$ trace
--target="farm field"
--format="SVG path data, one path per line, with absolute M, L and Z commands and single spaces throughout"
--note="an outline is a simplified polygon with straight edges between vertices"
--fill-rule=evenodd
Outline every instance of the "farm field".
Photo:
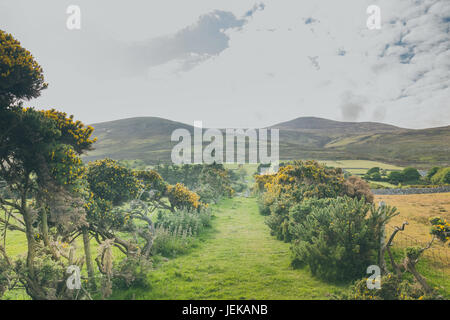
M 368 169 L 375 167 L 379 167 L 382 169 L 389 171 L 398 171 L 403 169 L 403 167 L 398 166 L 381 162 L 366 160 L 338 160 L 334 161 L 328 160 L 318 160 L 319 163 L 322 163 L 328 166 L 335 167 L 339 167 L 346 170 L 353 174 L 358 175 L 362 175 L 366 173 Z
M 400 214 L 392 219 L 389 223 L 386 231 L 387 235 L 391 235 L 394 226 L 401 226 L 404 221 L 409 222 L 404 231 L 397 236 L 397 241 L 394 241 L 394 247 L 400 248 L 404 248 L 408 246 L 424 246 L 431 240 L 429 219 L 438 216 L 450 221 L 450 193 L 437 193 L 433 194 L 393 195 L 375 195 L 375 203 L 382 201 L 397 208 Z M 426 262 L 424 260 L 422 270 L 423 274 L 437 286 L 442 286 L 448 296 L 450 293 L 450 247 L 446 246 L 438 241 L 434 241 L 432 248 L 427 250 L 424 255 Z
M 450 193 L 436 193 L 432 194 L 393 195 L 375 195 L 375 203 L 382 201 L 397 208 L 400 214 L 392 219 L 388 226 L 396 226 L 401 225 L 403 221 L 407 221 L 409 223 L 404 232 L 419 241 L 424 243 L 430 241 L 429 226 L 429 218 L 437 216 L 450 220 Z M 442 245 L 436 242 L 436 246 Z M 450 248 L 446 248 L 450 251 Z

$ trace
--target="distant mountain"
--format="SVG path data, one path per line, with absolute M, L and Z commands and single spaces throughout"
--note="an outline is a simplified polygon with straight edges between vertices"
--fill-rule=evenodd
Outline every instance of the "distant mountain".
M 99 139 L 94 146 L 95 150 L 91 151 L 85 158 L 87 160 L 93 160 L 107 157 L 119 160 L 128 159 L 141 159 L 148 163 L 154 163 L 160 161 L 169 161 L 170 157 L 171 151 L 176 142 L 171 142 L 171 135 L 174 130 L 181 128 L 193 132 L 193 127 L 187 124 L 156 117 L 138 117 L 94 124 L 92 124 L 95 130 L 93 135 Z
M 450 126 L 420 130 L 406 129 L 387 124 L 371 122 L 343 122 L 313 117 L 303 117 L 271 126 L 280 130 L 280 160 L 297 159 L 309 159 L 328 160 L 359 159 L 374 160 L 403 165 L 415 165 L 419 167 L 428 167 L 434 165 L 450 165 Z M 86 160 L 92 160 L 107 157 L 118 159 L 140 159 L 150 164 L 162 161 L 170 161 L 171 150 L 176 143 L 170 141 L 171 135 L 174 130 L 180 128 L 193 132 L 193 127 L 187 124 L 156 117 L 141 117 L 94 124 L 94 135 L 99 138 L 94 149 L 86 156 Z
M 370 122 L 345 122 L 337 121 L 314 117 L 301 117 L 293 120 L 277 124 L 271 127 L 285 130 L 300 131 L 308 131 L 312 132 L 319 131 L 327 131 L 328 133 L 345 134 L 353 134 L 364 133 L 368 131 L 373 132 L 392 132 L 406 130 L 392 125 L 380 123 Z

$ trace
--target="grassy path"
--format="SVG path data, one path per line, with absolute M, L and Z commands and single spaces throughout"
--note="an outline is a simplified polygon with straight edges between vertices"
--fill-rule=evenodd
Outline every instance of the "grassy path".
M 330 293 L 337 292 L 339 288 L 313 278 L 308 270 L 293 270 L 290 266 L 290 254 L 289 245 L 277 240 L 270 236 L 268 227 L 264 223 L 264 217 L 259 214 L 255 198 L 235 198 L 226 200 L 214 208 L 215 216 L 213 223 L 213 230 L 203 236 L 201 244 L 188 254 L 166 262 L 150 274 L 151 289 L 126 291 L 114 296 L 114 298 L 157 299 L 326 299 Z

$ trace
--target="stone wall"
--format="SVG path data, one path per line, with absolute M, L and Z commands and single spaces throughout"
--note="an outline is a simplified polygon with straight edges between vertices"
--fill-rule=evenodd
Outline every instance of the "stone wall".
M 431 188 L 405 188 L 383 189 L 373 189 L 371 190 L 373 194 L 378 195 L 397 195 L 418 194 L 443 193 L 450 192 L 450 186 L 441 186 L 443 187 Z

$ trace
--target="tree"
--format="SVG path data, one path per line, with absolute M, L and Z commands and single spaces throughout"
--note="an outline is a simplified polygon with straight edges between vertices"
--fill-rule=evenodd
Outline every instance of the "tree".
M 146 171 L 133 171 L 121 165 L 117 161 L 110 159 L 103 159 L 90 163 L 86 175 L 86 179 L 88 187 L 88 196 L 86 208 L 89 225 L 89 230 L 100 244 L 108 239 L 128 257 L 138 255 L 148 259 L 151 248 L 154 230 L 153 223 L 148 214 L 158 209 L 169 210 L 173 212 L 177 210 L 198 210 L 204 207 L 203 203 L 199 201 L 199 197 L 196 193 L 191 191 L 182 184 L 170 185 L 165 182 L 158 173 L 152 170 Z M 138 242 L 126 239 L 119 234 L 124 232 L 133 234 L 136 240 L 139 236 L 143 241 Z
M 430 248 L 435 240 L 438 239 L 444 243 L 448 242 L 450 239 L 450 225 L 446 220 L 439 217 L 435 217 L 430 219 L 431 228 L 430 233 L 432 235 L 432 239 L 423 247 L 406 247 L 403 260 L 399 263 L 396 261 L 391 249 L 392 244 L 396 236 L 399 232 L 403 232 L 408 224 L 408 222 L 404 222 L 401 226 L 396 226 L 387 241 L 382 247 L 381 254 L 384 256 L 385 251 L 388 254 L 391 266 L 396 277 L 401 280 L 405 279 L 404 275 L 407 273 L 411 273 L 418 284 L 420 285 L 421 289 L 420 294 L 422 298 L 426 296 L 430 298 L 439 298 L 434 290 L 416 268 L 417 265 L 424 252 Z M 390 276 L 390 272 L 384 265 L 382 269 L 384 275 Z
M 23 99 L 27 100 L 38 97 L 41 91 L 47 88 L 47 84 L 45 83 L 42 69 L 34 59 L 30 52 L 21 46 L 19 41 L 16 40 L 12 35 L 0 30 L 0 110 L 8 108 L 18 104 Z
M 441 168 L 432 176 L 431 181 L 432 183 L 437 184 L 450 184 L 450 167 L 445 167 Z
M 366 174 L 368 175 L 372 175 L 372 174 L 376 173 L 380 174 L 380 169 L 381 171 L 380 167 L 372 167 L 374 168 L 370 168 L 367 172 Z
M 90 190 L 96 196 L 94 197 L 108 201 L 110 201 L 114 207 L 137 197 L 139 190 L 138 181 L 130 169 L 120 165 L 117 161 L 110 159 L 102 159 L 89 164 L 87 175 L 86 175 Z
M 27 292 L 33 299 L 48 299 L 52 294 L 65 295 L 65 289 L 54 282 L 42 278 L 39 269 L 49 262 L 61 260 L 57 257 L 69 257 L 65 249 L 54 245 L 49 234 L 49 223 L 53 224 L 59 231 L 54 235 L 55 241 L 57 237 L 69 244 L 73 240 L 79 225 L 84 224 L 84 212 L 82 204 L 82 200 L 76 192 L 78 179 L 82 171 L 80 167 L 81 163 L 78 155 L 89 148 L 93 141 L 88 138 L 86 141 L 78 140 L 68 131 L 60 129 L 66 127 L 44 112 L 20 108 L 14 111 L 15 126 L 11 127 L 5 135 L 7 144 L 0 147 L 0 178 L 5 181 L 12 199 L 0 198 L 0 205 L 8 214 L 8 218 L 14 219 L 20 230 L 26 234 L 27 242 L 27 257 L 23 268 L 19 270 L 19 277 Z M 92 130 L 78 123 L 78 127 L 84 137 L 88 137 Z M 8 229 L 12 230 L 8 219 L 0 218 L 0 222 Z M 47 288 L 45 283 L 51 283 L 59 288 Z M 53 259 L 47 260 L 43 259 L 48 253 Z M 70 120 L 66 119 L 62 122 L 70 124 Z M 16 210 L 19 214 L 13 214 L 11 210 Z
M 430 179 L 439 171 L 440 167 L 436 166 L 434 167 L 432 167 L 427 173 L 426 177 L 428 180 L 432 180 Z
M 21 44 L 10 35 L 0 30 L 0 180 L 4 181 L 3 190 L 0 196 L 0 206 L 6 214 L 0 218 L 0 223 L 5 231 L 12 230 L 23 232 L 26 236 L 27 244 L 26 258 L 13 261 L 7 256 L 5 248 L 0 248 L 3 258 L 0 264 L 11 269 L 32 299 L 68 298 L 70 294 L 63 282 L 66 277 L 63 259 L 69 264 L 82 265 L 83 261 L 73 258 L 73 249 L 69 244 L 75 239 L 79 226 L 85 224 L 82 200 L 77 191 L 79 179 L 83 171 L 79 155 L 90 148 L 94 140 L 90 139 L 93 129 L 56 110 L 42 111 L 22 107 L 23 100 L 28 100 L 39 96 L 41 91 L 47 87 L 41 68 L 30 53 L 19 45 Z
M 412 167 L 407 167 L 409 168 L 405 168 L 402 172 L 404 180 L 401 182 L 415 182 L 419 180 L 421 176 L 417 169 Z
M 388 176 L 389 183 L 390 182 L 396 184 L 403 182 L 405 178 L 404 177 L 403 172 L 395 171 L 391 171 Z

